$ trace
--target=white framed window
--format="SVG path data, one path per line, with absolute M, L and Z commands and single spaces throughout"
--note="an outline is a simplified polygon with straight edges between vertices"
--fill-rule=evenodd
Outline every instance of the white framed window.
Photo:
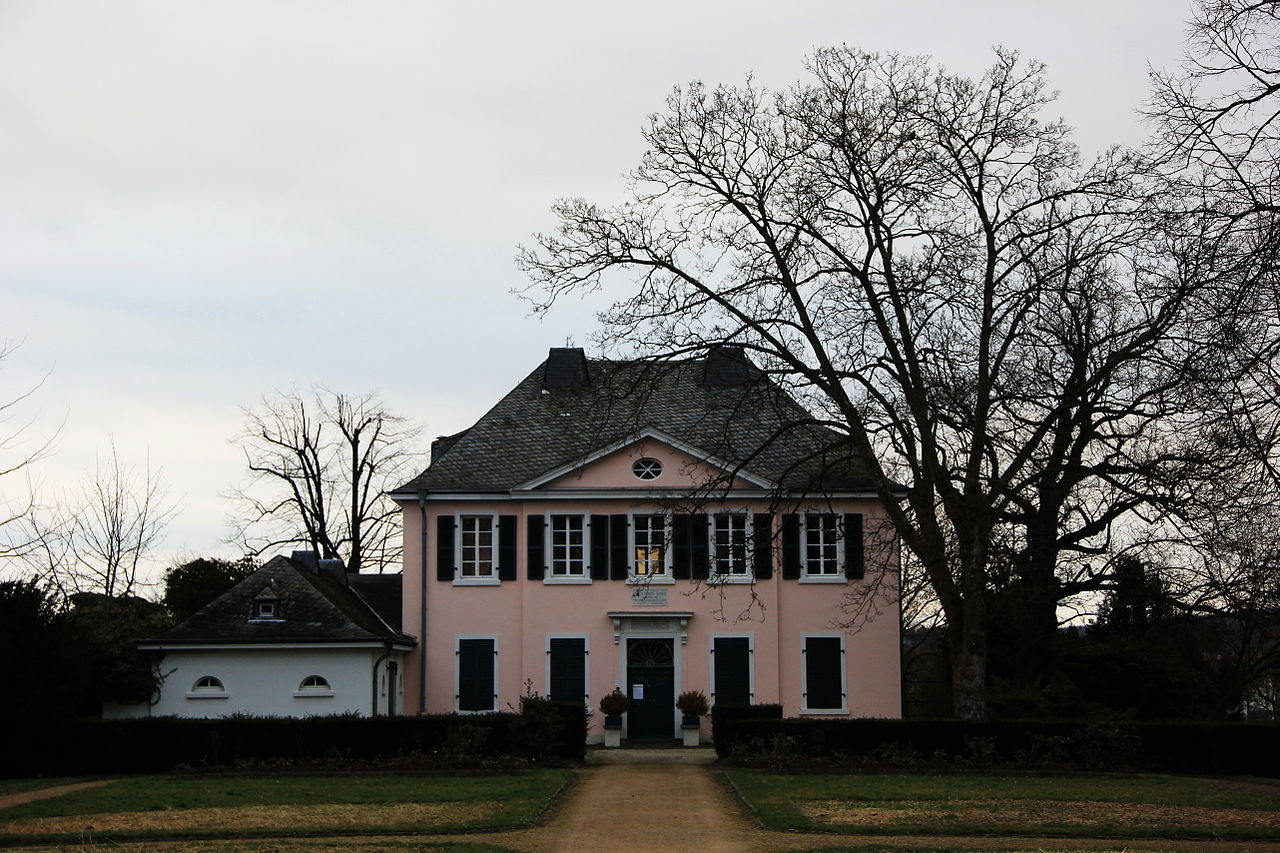
M 228 695 L 222 682 L 216 677 L 207 675 L 199 678 L 195 681 L 187 694 L 187 698 L 198 699 L 216 699 L 227 698 Z
M 753 577 L 752 567 L 751 532 L 750 516 L 745 513 L 717 513 L 712 515 L 711 535 L 711 580 L 720 582 L 751 581 Z
M 637 582 L 673 582 L 670 570 L 670 534 L 667 516 L 660 514 L 636 514 L 631 517 L 632 533 L 632 551 L 631 580 Z
M 458 516 L 457 561 L 458 570 L 453 581 L 457 584 L 497 583 L 497 534 L 495 517 L 490 514 L 469 514 Z
M 497 636 L 468 635 L 457 637 L 455 643 L 455 711 L 462 713 L 484 713 L 498 710 L 498 640 Z
M 845 634 L 835 634 L 807 634 L 802 636 L 802 691 L 801 714 L 848 714 L 847 694 Z
M 262 595 L 255 599 L 250 621 L 282 621 L 280 602 L 274 595 Z
M 548 580 L 590 581 L 586 569 L 587 547 L 585 517 L 579 514 L 552 514 L 548 528 L 548 535 L 550 555 Z
M 296 698 L 313 697 L 333 697 L 334 692 L 329 682 L 323 676 L 315 675 L 309 675 L 302 680 L 294 694 Z
M 839 515 L 828 513 L 805 513 L 800 516 L 802 579 L 844 582 L 842 546 L 842 521 Z

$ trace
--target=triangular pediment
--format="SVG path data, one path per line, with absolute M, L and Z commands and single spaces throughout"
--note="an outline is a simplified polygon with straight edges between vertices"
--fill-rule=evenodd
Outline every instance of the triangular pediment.
M 619 441 L 598 448 L 578 459 L 556 466 L 517 486 L 517 490 L 570 488 L 668 490 L 687 490 L 730 478 L 734 488 L 773 489 L 775 484 L 746 470 L 655 429 L 647 429 Z

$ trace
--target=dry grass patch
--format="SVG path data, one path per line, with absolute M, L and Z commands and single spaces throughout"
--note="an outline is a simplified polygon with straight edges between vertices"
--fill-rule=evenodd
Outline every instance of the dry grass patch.
M 0 833 L 25 836 L 88 833 L 200 832 L 224 831 L 229 834 L 276 828 L 341 829 L 346 831 L 379 828 L 432 828 L 458 825 L 483 820 L 495 814 L 500 806 L 495 802 L 469 802 L 461 803 L 326 804 L 295 806 L 246 806 L 230 808 L 205 808 L 39 817 L 0 822 Z
M 867 802 L 859 803 L 831 800 L 795 802 L 798 810 L 813 821 L 834 826 L 890 827 L 902 825 L 940 827 L 963 824 L 1003 830 L 1043 825 L 1091 828 L 1120 826 L 1153 829 L 1174 826 L 1209 826 L 1227 828 L 1280 829 L 1280 813 L 1244 809 L 1086 801 L 992 799 Z

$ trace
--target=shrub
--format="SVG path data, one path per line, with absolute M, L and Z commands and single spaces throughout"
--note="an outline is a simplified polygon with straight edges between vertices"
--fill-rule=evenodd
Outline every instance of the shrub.
M 695 690 L 682 693 L 677 700 L 677 707 L 685 716 L 702 716 L 708 713 L 708 702 L 704 692 Z
M 626 694 L 616 690 L 613 692 L 605 695 L 600 701 L 599 706 L 602 712 L 607 716 L 619 716 L 627 711 L 629 704 L 629 699 Z

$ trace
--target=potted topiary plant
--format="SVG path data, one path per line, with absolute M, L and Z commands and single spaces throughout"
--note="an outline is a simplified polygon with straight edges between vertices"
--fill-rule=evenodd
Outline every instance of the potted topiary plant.
M 616 688 L 612 693 L 606 695 L 600 700 L 599 707 L 605 715 L 604 731 L 606 747 L 620 747 L 622 723 L 622 715 L 627 711 L 629 704 L 629 699 L 627 695 Z
M 708 702 L 704 693 L 695 690 L 682 693 L 678 698 L 676 704 L 682 715 L 682 728 L 683 742 L 685 746 L 698 746 L 700 735 L 700 717 L 708 713 Z

